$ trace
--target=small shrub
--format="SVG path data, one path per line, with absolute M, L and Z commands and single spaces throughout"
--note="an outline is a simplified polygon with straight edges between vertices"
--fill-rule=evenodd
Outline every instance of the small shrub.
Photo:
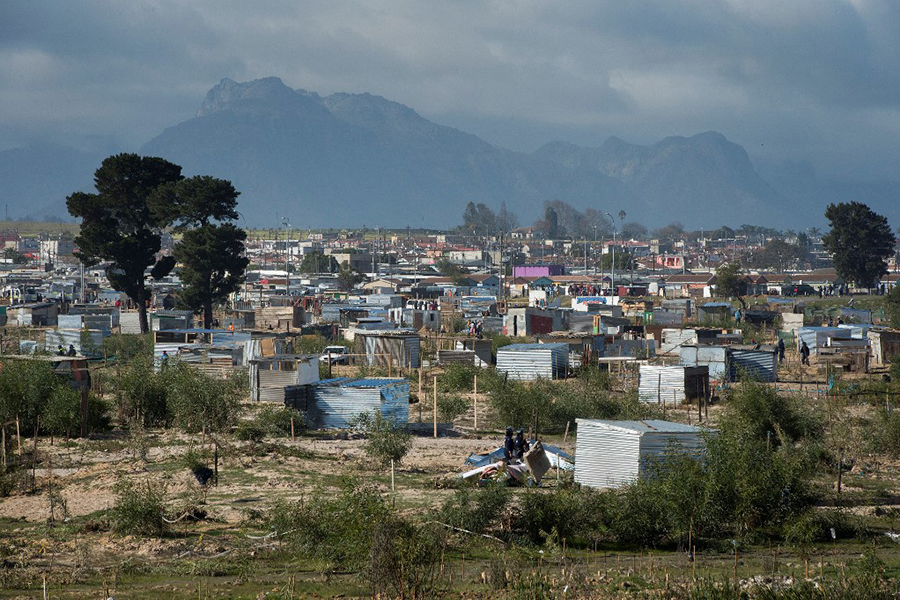
M 412 436 L 404 428 L 395 425 L 383 417 L 381 412 L 375 411 L 371 413 L 362 413 L 355 418 L 352 427 L 363 433 L 367 439 L 365 447 L 367 455 L 384 467 L 390 466 L 392 460 L 395 465 L 399 465 L 411 448 L 413 443 Z
M 438 519 L 448 525 L 479 533 L 484 533 L 500 524 L 511 498 L 511 491 L 503 482 L 490 483 L 486 488 L 464 488 L 458 490 L 444 502 L 438 514 Z
M 900 410 L 887 410 L 882 407 L 878 411 L 872 423 L 868 429 L 867 436 L 870 448 L 874 452 L 896 456 L 900 455 Z
M 121 364 L 131 362 L 136 356 L 152 357 L 153 353 L 153 336 L 148 334 L 115 334 L 103 339 L 102 350 L 103 355 L 109 358 L 115 358 L 117 363 Z
M 284 406 L 266 406 L 256 414 L 256 420 L 257 422 L 267 435 L 274 437 L 287 437 L 291 435 L 292 429 L 292 419 L 293 421 L 293 429 L 295 433 L 300 431 L 305 428 L 305 419 L 303 414 L 295 409 Z
M 237 380 L 221 380 L 206 375 L 183 363 L 177 363 L 159 372 L 165 382 L 167 405 L 174 424 L 188 432 L 207 431 L 226 431 L 238 417 L 240 392 Z
M 443 421 L 448 422 L 452 422 L 465 413 L 469 409 L 470 402 L 467 398 L 457 395 L 451 395 L 447 396 L 438 396 L 437 406 L 439 418 Z
M 81 413 L 81 394 L 70 387 L 62 383 L 54 387 L 54 388 L 43 410 L 41 418 L 42 429 L 48 433 L 56 435 L 69 437 L 72 431 L 80 429 Z
M 474 384 L 474 378 L 476 374 L 480 374 L 481 369 L 469 364 L 449 364 L 442 375 L 438 379 L 438 383 L 442 392 L 472 392 Z
M 166 524 L 163 519 L 164 511 L 165 488 L 161 485 L 152 482 L 148 479 L 140 483 L 122 479 L 115 485 L 116 502 L 111 511 L 111 524 L 114 532 L 124 535 L 160 536 L 166 532 Z
M 430 598 L 434 597 L 439 568 L 444 547 L 445 533 L 433 527 L 420 527 L 394 515 L 379 521 L 376 525 L 373 532 L 369 563 L 366 572 L 376 597 L 407 598 L 411 600 Z
M 554 530 L 559 538 L 566 538 L 571 545 L 578 537 L 583 543 L 598 539 L 606 533 L 610 519 L 610 495 L 586 488 L 571 487 L 569 488 L 557 488 L 550 492 L 530 488 L 523 496 L 517 524 L 534 543 L 542 543 Z
M 261 425 L 257 419 L 251 420 L 243 420 L 239 422 L 235 429 L 234 435 L 238 440 L 247 441 L 258 443 L 263 440 L 267 432 L 265 428 Z
M 115 386 L 116 390 L 115 394 L 118 413 L 122 420 L 128 422 L 138 422 L 144 426 L 150 427 L 168 424 L 171 419 L 168 403 L 168 392 L 163 374 L 154 372 L 152 355 L 140 353 L 134 356 L 128 365 L 122 369 Z

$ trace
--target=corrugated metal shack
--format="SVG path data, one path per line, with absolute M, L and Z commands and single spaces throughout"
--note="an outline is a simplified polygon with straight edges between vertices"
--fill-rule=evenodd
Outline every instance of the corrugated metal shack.
M 589 360 L 591 356 L 598 357 L 604 355 L 605 345 L 605 337 L 602 335 L 580 334 L 571 332 L 554 332 L 554 333 L 538 339 L 538 343 L 543 344 L 551 344 L 558 343 L 567 344 L 569 351 L 569 367 L 574 369 L 580 367 L 584 362 L 586 358 Z
M 838 327 L 802 327 L 797 330 L 798 340 L 798 347 L 805 341 L 810 349 L 811 356 L 817 354 L 820 350 L 830 346 L 830 338 L 835 337 L 839 338 L 850 337 L 846 330 Z
M 718 381 L 726 381 L 730 374 L 728 367 L 728 354 L 727 347 L 723 346 L 707 346 L 687 345 L 681 347 L 679 355 L 680 357 L 680 365 L 692 367 L 703 366 L 708 367 L 708 374 L 710 379 Z
M 194 315 L 192 311 L 174 310 L 160 310 L 150 315 L 150 323 L 152 331 L 172 330 L 185 330 L 193 328 L 194 320 Z
M 651 466 L 657 461 L 665 460 L 667 451 L 671 448 L 677 448 L 686 453 L 697 456 L 705 450 L 704 434 L 710 430 L 688 425 L 658 420 L 638 421 L 610 421 L 586 419 L 576 419 L 577 427 L 576 442 L 575 481 L 580 484 L 597 488 L 617 488 L 647 474 Z
M 93 358 L 102 357 L 102 351 L 103 339 L 110 334 L 99 330 L 57 329 L 45 331 L 44 338 L 44 350 L 56 355 L 59 346 L 66 350 L 72 345 L 79 355 Z
M 405 379 L 359 379 L 339 378 L 321 381 L 310 387 L 310 393 L 296 405 L 306 415 L 308 426 L 313 429 L 343 429 L 349 427 L 350 421 L 362 413 L 371 413 L 376 410 L 387 420 L 397 426 L 404 426 L 408 423 L 409 407 L 409 381 Z
M 900 330 L 888 329 L 870 329 L 867 334 L 870 341 L 873 362 L 877 364 L 889 364 L 896 356 L 900 355 Z
M 739 345 L 728 346 L 729 357 L 730 379 L 736 381 L 748 377 L 754 380 L 764 382 L 775 382 L 777 378 L 778 361 L 777 354 L 777 347 L 773 345 L 755 345 L 751 346 Z
M 550 379 L 560 379 L 566 376 L 569 353 L 569 344 L 557 343 L 545 344 L 514 344 L 500 348 L 497 353 L 497 371 L 506 374 L 510 379 L 531 381 L 539 378 Z
M 390 368 L 418 368 L 420 364 L 420 337 L 417 332 L 409 330 L 377 330 L 373 331 L 357 331 L 354 337 L 354 354 L 365 354 L 366 365 L 371 367 Z
M 685 402 L 707 397 L 709 393 L 709 371 L 707 366 L 696 367 L 640 365 L 638 398 L 640 402 L 662 404 L 662 403 L 679 405 Z
M 719 302 L 712 302 L 701 305 L 697 308 L 698 320 L 701 324 L 713 324 L 722 322 L 732 317 L 733 309 L 731 303 Z
M 110 328 L 114 329 L 120 326 L 120 320 L 121 310 L 114 306 L 104 306 L 93 304 L 79 304 L 75 305 L 69 305 L 68 310 L 68 315 L 88 315 L 94 317 L 105 316 L 109 324 Z M 101 328 L 99 327 L 88 327 L 91 328 Z
M 58 311 L 59 307 L 57 303 L 41 302 L 34 302 L 32 303 L 17 305 L 7 307 L 7 325 L 25 327 L 29 326 L 40 327 L 51 327 L 57 325 Z
M 319 381 L 319 357 L 315 355 L 278 355 L 264 358 L 256 358 L 249 361 L 250 396 L 251 401 L 277 402 L 281 403 L 285 401 L 285 388 L 289 386 L 308 385 L 313 384 Z
M 272 306 L 260 308 L 256 308 L 254 312 L 254 327 L 259 329 L 286 330 L 288 331 L 301 328 L 304 322 L 304 312 L 301 306 Z

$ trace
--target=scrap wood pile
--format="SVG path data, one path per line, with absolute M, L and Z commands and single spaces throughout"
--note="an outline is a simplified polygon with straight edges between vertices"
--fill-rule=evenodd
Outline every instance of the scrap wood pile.
M 530 483 L 539 484 L 544 475 L 553 467 L 565 470 L 574 470 L 574 457 L 553 446 L 545 446 L 539 441 L 532 441 L 528 450 L 521 461 L 515 460 L 507 462 L 504 458 L 504 448 L 500 447 L 487 454 L 472 454 L 465 460 L 466 464 L 476 467 L 459 475 L 463 480 L 478 477 L 479 483 L 494 480 L 503 480 L 511 484 L 521 485 Z

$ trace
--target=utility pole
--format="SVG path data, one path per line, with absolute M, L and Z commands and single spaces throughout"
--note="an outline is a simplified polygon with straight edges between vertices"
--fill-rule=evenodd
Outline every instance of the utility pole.
M 616 239 L 617 233 L 616 228 L 615 221 L 611 214 L 607 212 L 606 215 L 610 218 L 613 228 L 613 237 L 614 235 L 612 253 L 611 278 L 611 287 L 612 295 L 615 295 L 615 261 Z
M 282 224 L 286 227 L 285 242 L 285 260 L 286 282 L 286 293 L 290 298 L 290 282 L 289 259 L 289 253 L 290 223 L 288 217 L 282 217 Z

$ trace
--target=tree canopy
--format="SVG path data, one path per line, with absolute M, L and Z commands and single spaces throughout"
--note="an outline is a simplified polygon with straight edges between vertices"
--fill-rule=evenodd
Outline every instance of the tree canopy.
M 146 283 L 146 270 L 152 267 L 151 276 L 157 280 L 171 272 L 175 262 L 169 256 L 156 259 L 161 247 L 160 231 L 170 222 L 168 216 L 154 209 L 150 197 L 161 186 L 182 180 L 181 167 L 160 158 L 140 156 L 136 154 L 119 154 L 106 158 L 94 174 L 96 193 L 77 192 L 67 197 L 67 206 L 71 215 L 82 219 L 80 232 L 75 241 L 78 248 L 76 255 L 84 264 L 91 266 L 104 262 L 109 262 L 106 270 L 109 281 L 114 289 L 124 292 L 139 308 L 141 332 L 148 332 L 146 302 L 151 298 Z
M 244 242 L 246 238 L 246 232 L 229 223 L 215 225 L 211 224 L 188 230 L 175 248 L 175 258 L 183 265 L 180 276 L 184 286 L 178 300 L 181 305 L 194 311 L 203 311 L 204 328 L 211 329 L 213 318 L 213 305 L 222 302 L 243 283 L 245 271 L 250 261 L 244 255 Z
M 831 253 L 837 274 L 846 281 L 853 281 L 857 286 L 870 287 L 875 285 L 880 277 L 887 273 L 886 259 L 892 255 L 897 241 L 885 217 L 874 212 L 866 204 L 855 202 L 830 204 L 824 213 L 830 224 L 830 230 L 823 238 L 824 247 Z
M 717 279 L 716 288 L 718 293 L 725 297 L 736 298 L 744 305 L 743 297 L 747 291 L 747 285 L 744 271 L 740 263 L 732 262 L 724 264 L 718 268 L 716 273 Z

